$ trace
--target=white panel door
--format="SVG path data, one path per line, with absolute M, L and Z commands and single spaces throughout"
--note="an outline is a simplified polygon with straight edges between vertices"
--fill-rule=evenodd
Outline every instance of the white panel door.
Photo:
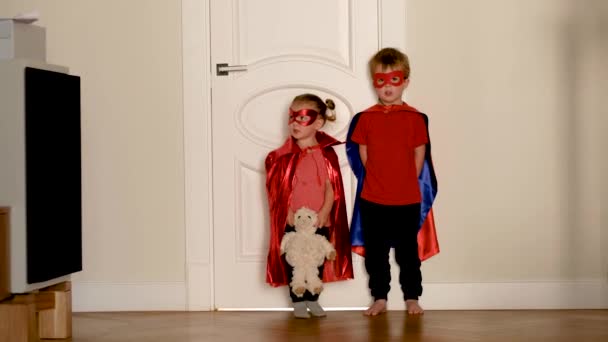
M 286 121 L 289 103 L 295 95 L 306 92 L 318 94 L 322 98 L 332 97 L 337 105 L 337 121 L 326 124 L 325 131 L 341 140 L 345 139 L 349 121 L 354 113 L 375 102 L 367 73 L 367 60 L 379 48 L 378 0 L 211 0 L 211 25 L 212 98 L 214 281 L 215 307 L 220 308 L 272 308 L 289 306 L 287 287 L 273 288 L 265 283 L 265 274 L 269 228 L 265 183 L 264 159 L 268 152 L 281 145 L 287 136 Z M 328 307 L 343 307 L 364 306 L 368 304 L 367 278 L 362 266 L 362 259 L 354 255 L 355 280 L 327 284 L 320 303 Z M 336 149 L 341 160 L 349 213 L 355 186 L 342 146 Z M 246 71 L 232 72 L 225 76 L 217 75 L 216 64 L 245 65 Z

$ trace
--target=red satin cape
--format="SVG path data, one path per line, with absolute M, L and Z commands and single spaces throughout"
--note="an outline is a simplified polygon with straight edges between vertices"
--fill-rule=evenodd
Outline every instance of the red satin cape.
M 291 136 L 281 147 L 269 153 L 265 161 L 266 173 L 266 185 L 270 215 L 270 238 L 266 272 L 266 282 L 275 287 L 288 284 L 289 280 L 285 271 L 285 262 L 280 253 L 280 245 L 286 224 L 289 203 L 292 191 L 293 178 L 298 161 L 303 152 Z M 328 282 L 344 280 L 353 278 L 351 247 L 344 193 L 344 189 L 337 155 L 332 147 L 343 143 L 322 132 L 318 131 L 316 137 L 326 162 L 329 179 L 334 193 L 334 203 L 330 215 L 329 240 L 336 249 L 336 258 L 333 262 L 326 259 L 322 280 Z

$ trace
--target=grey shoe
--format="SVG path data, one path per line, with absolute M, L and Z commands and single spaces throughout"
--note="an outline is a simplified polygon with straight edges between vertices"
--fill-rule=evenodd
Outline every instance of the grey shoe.
M 294 309 L 294 316 L 297 318 L 301 318 L 305 319 L 310 318 L 310 316 L 307 310 L 307 306 L 305 302 L 304 301 L 300 302 L 293 303 Z
M 319 305 L 317 301 L 305 301 L 306 305 L 310 311 L 311 315 L 315 317 L 325 317 L 326 313 L 323 308 Z

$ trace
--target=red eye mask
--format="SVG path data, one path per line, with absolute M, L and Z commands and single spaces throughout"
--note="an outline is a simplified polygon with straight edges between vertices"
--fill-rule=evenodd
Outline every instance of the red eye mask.
M 395 86 L 400 86 L 404 81 L 404 76 L 403 71 L 399 70 L 388 73 L 375 73 L 373 76 L 373 84 L 375 88 L 381 88 L 388 84 Z
M 295 122 L 303 126 L 307 126 L 312 124 L 316 119 L 319 113 L 317 111 L 310 109 L 303 109 L 299 111 L 293 111 L 290 107 L 289 112 L 289 124 Z

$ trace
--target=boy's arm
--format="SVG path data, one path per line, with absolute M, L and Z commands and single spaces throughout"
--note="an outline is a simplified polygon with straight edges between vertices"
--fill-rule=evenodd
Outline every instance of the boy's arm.
M 317 227 L 327 227 L 330 222 L 328 222 L 329 217 L 334 201 L 334 194 L 332 185 L 328 178 L 326 179 L 325 186 L 325 195 L 323 205 L 318 214 L 317 221 Z
M 425 158 L 426 146 L 427 145 L 423 144 L 415 148 L 414 152 L 415 162 L 416 171 L 417 177 L 419 176 L 422 169 L 423 163 Z
M 364 167 L 366 166 L 367 158 L 367 145 L 361 145 L 363 144 L 359 145 L 359 152 L 362 163 Z

